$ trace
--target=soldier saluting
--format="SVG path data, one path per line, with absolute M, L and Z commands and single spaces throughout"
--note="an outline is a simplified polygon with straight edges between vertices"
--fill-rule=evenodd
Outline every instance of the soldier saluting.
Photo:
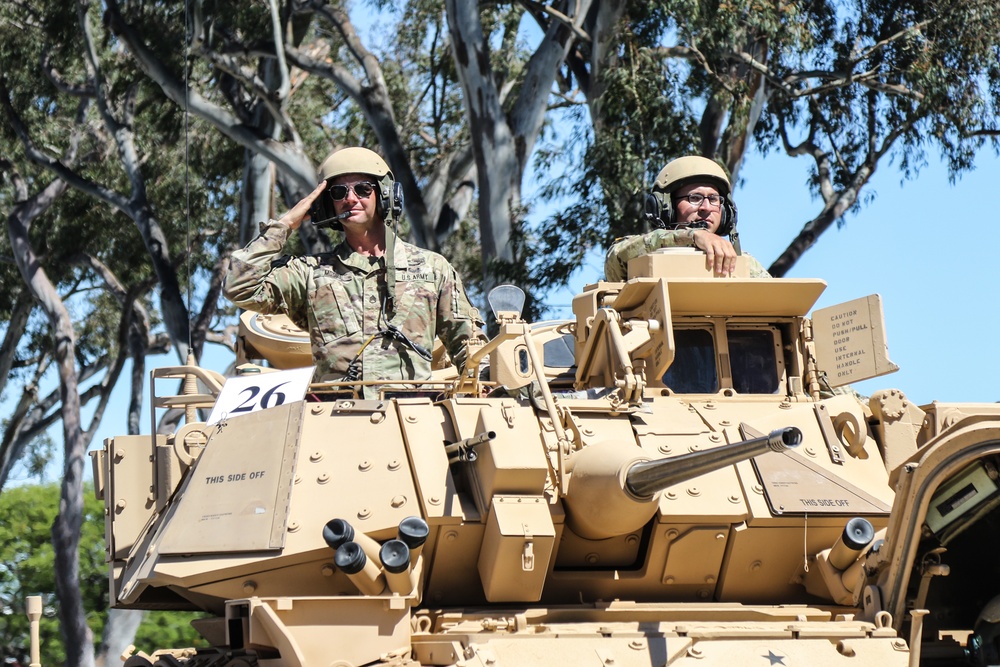
M 284 313 L 310 336 L 316 381 L 343 381 L 428 380 L 431 376 L 431 350 L 436 336 L 441 338 L 459 371 L 466 360 L 466 339 L 483 336 L 481 316 L 469 301 L 457 272 L 443 256 L 400 240 L 388 222 L 397 221 L 402 209 L 401 193 L 387 164 L 375 152 L 356 146 L 333 152 L 320 167 L 322 182 L 279 219 L 261 223 L 261 234 L 233 256 L 223 293 L 239 307 L 266 314 Z M 333 221 L 345 232 L 344 240 L 329 253 L 291 257 L 280 253 L 289 236 L 311 212 Z M 365 398 L 377 398 L 377 387 L 364 386 Z

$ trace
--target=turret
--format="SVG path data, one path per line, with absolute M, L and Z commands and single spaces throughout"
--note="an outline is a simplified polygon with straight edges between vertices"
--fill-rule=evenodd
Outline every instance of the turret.
M 587 447 L 574 454 L 570 465 L 572 472 L 565 501 L 570 528 L 577 534 L 588 539 L 603 539 L 636 530 L 648 521 L 656 511 L 659 492 L 671 486 L 770 451 L 779 452 L 800 445 L 802 432 L 796 426 L 773 430 L 769 435 L 755 438 L 703 451 L 652 461 L 633 445 L 625 443 L 602 443 Z

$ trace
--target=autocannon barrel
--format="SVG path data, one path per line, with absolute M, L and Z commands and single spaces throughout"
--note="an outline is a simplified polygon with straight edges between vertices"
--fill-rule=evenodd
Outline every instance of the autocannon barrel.
M 645 451 L 631 442 L 607 441 L 588 446 L 575 453 L 571 462 L 571 474 L 563 501 L 567 514 L 567 523 L 573 532 L 584 538 L 598 540 L 624 534 L 640 528 L 657 512 L 657 493 L 661 490 L 768 451 L 781 451 L 798 445 L 802 438 L 801 431 L 793 426 L 773 431 L 770 435 L 694 453 L 653 461 L 646 460 Z
M 769 451 L 779 452 L 800 445 L 802 438 L 802 432 L 796 427 L 786 427 L 772 431 L 767 435 L 707 450 L 654 461 L 646 461 L 633 464 L 626 474 L 625 485 L 629 492 L 639 498 L 646 498 L 667 487 L 687 481 L 706 473 L 750 458 Z

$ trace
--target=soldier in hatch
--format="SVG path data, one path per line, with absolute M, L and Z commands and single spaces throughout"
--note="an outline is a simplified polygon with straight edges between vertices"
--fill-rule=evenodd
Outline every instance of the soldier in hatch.
M 716 276 L 731 276 L 735 268 L 737 255 L 741 254 L 736 227 L 737 211 L 732 199 L 730 182 L 726 173 L 715 161 L 699 156 L 685 156 L 669 162 L 658 174 L 652 192 L 646 197 L 646 217 L 659 228 L 646 234 L 626 237 L 615 242 L 606 255 L 605 272 L 607 280 L 617 282 L 627 280 L 627 265 L 629 260 L 660 248 L 673 247 L 693 247 L 706 252 L 706 267 L 712 269 Z M 754 257 L 746 255 L 749 262 L 750 277 L 771 277 Z
M 389 222 L 397 221 L 402 209 L 402 195 L 387 164 L 375 152 L 357 146 L 333 152 L 320 167 L 322 182 L 279 219 L 262 223 L 259 236 L 233 255 L 223 292 L 236 306 L 263 313 L 284 313 L 298 326 L 309 333 L 317 381 L 429 380 L 431 376 L 431 352 L 435 336 L 440 337 L 459 371 L 466 361 L 466 340 L 475 337 L 484 339 L 479 311 L 470 304 L 456 270 L 440 255 L 399 240 Z M 346 238 L 330 252 L 309 256 L 283 257 L 280 252 L 289 236 L 311 211 L 337 222 Z M 377 389 L 365 386 L 365 398 L 376 398 Z

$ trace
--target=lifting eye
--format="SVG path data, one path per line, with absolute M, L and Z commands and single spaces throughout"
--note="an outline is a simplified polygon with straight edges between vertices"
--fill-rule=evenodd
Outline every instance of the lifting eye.
M 835 417 L 833 423 L 835 432 L 847 449 L 848 453 L 859 459 L 868 459 L 868 454 L 864 448 L 867 437 L 866 431 L 854 414 L 846 410 Z

